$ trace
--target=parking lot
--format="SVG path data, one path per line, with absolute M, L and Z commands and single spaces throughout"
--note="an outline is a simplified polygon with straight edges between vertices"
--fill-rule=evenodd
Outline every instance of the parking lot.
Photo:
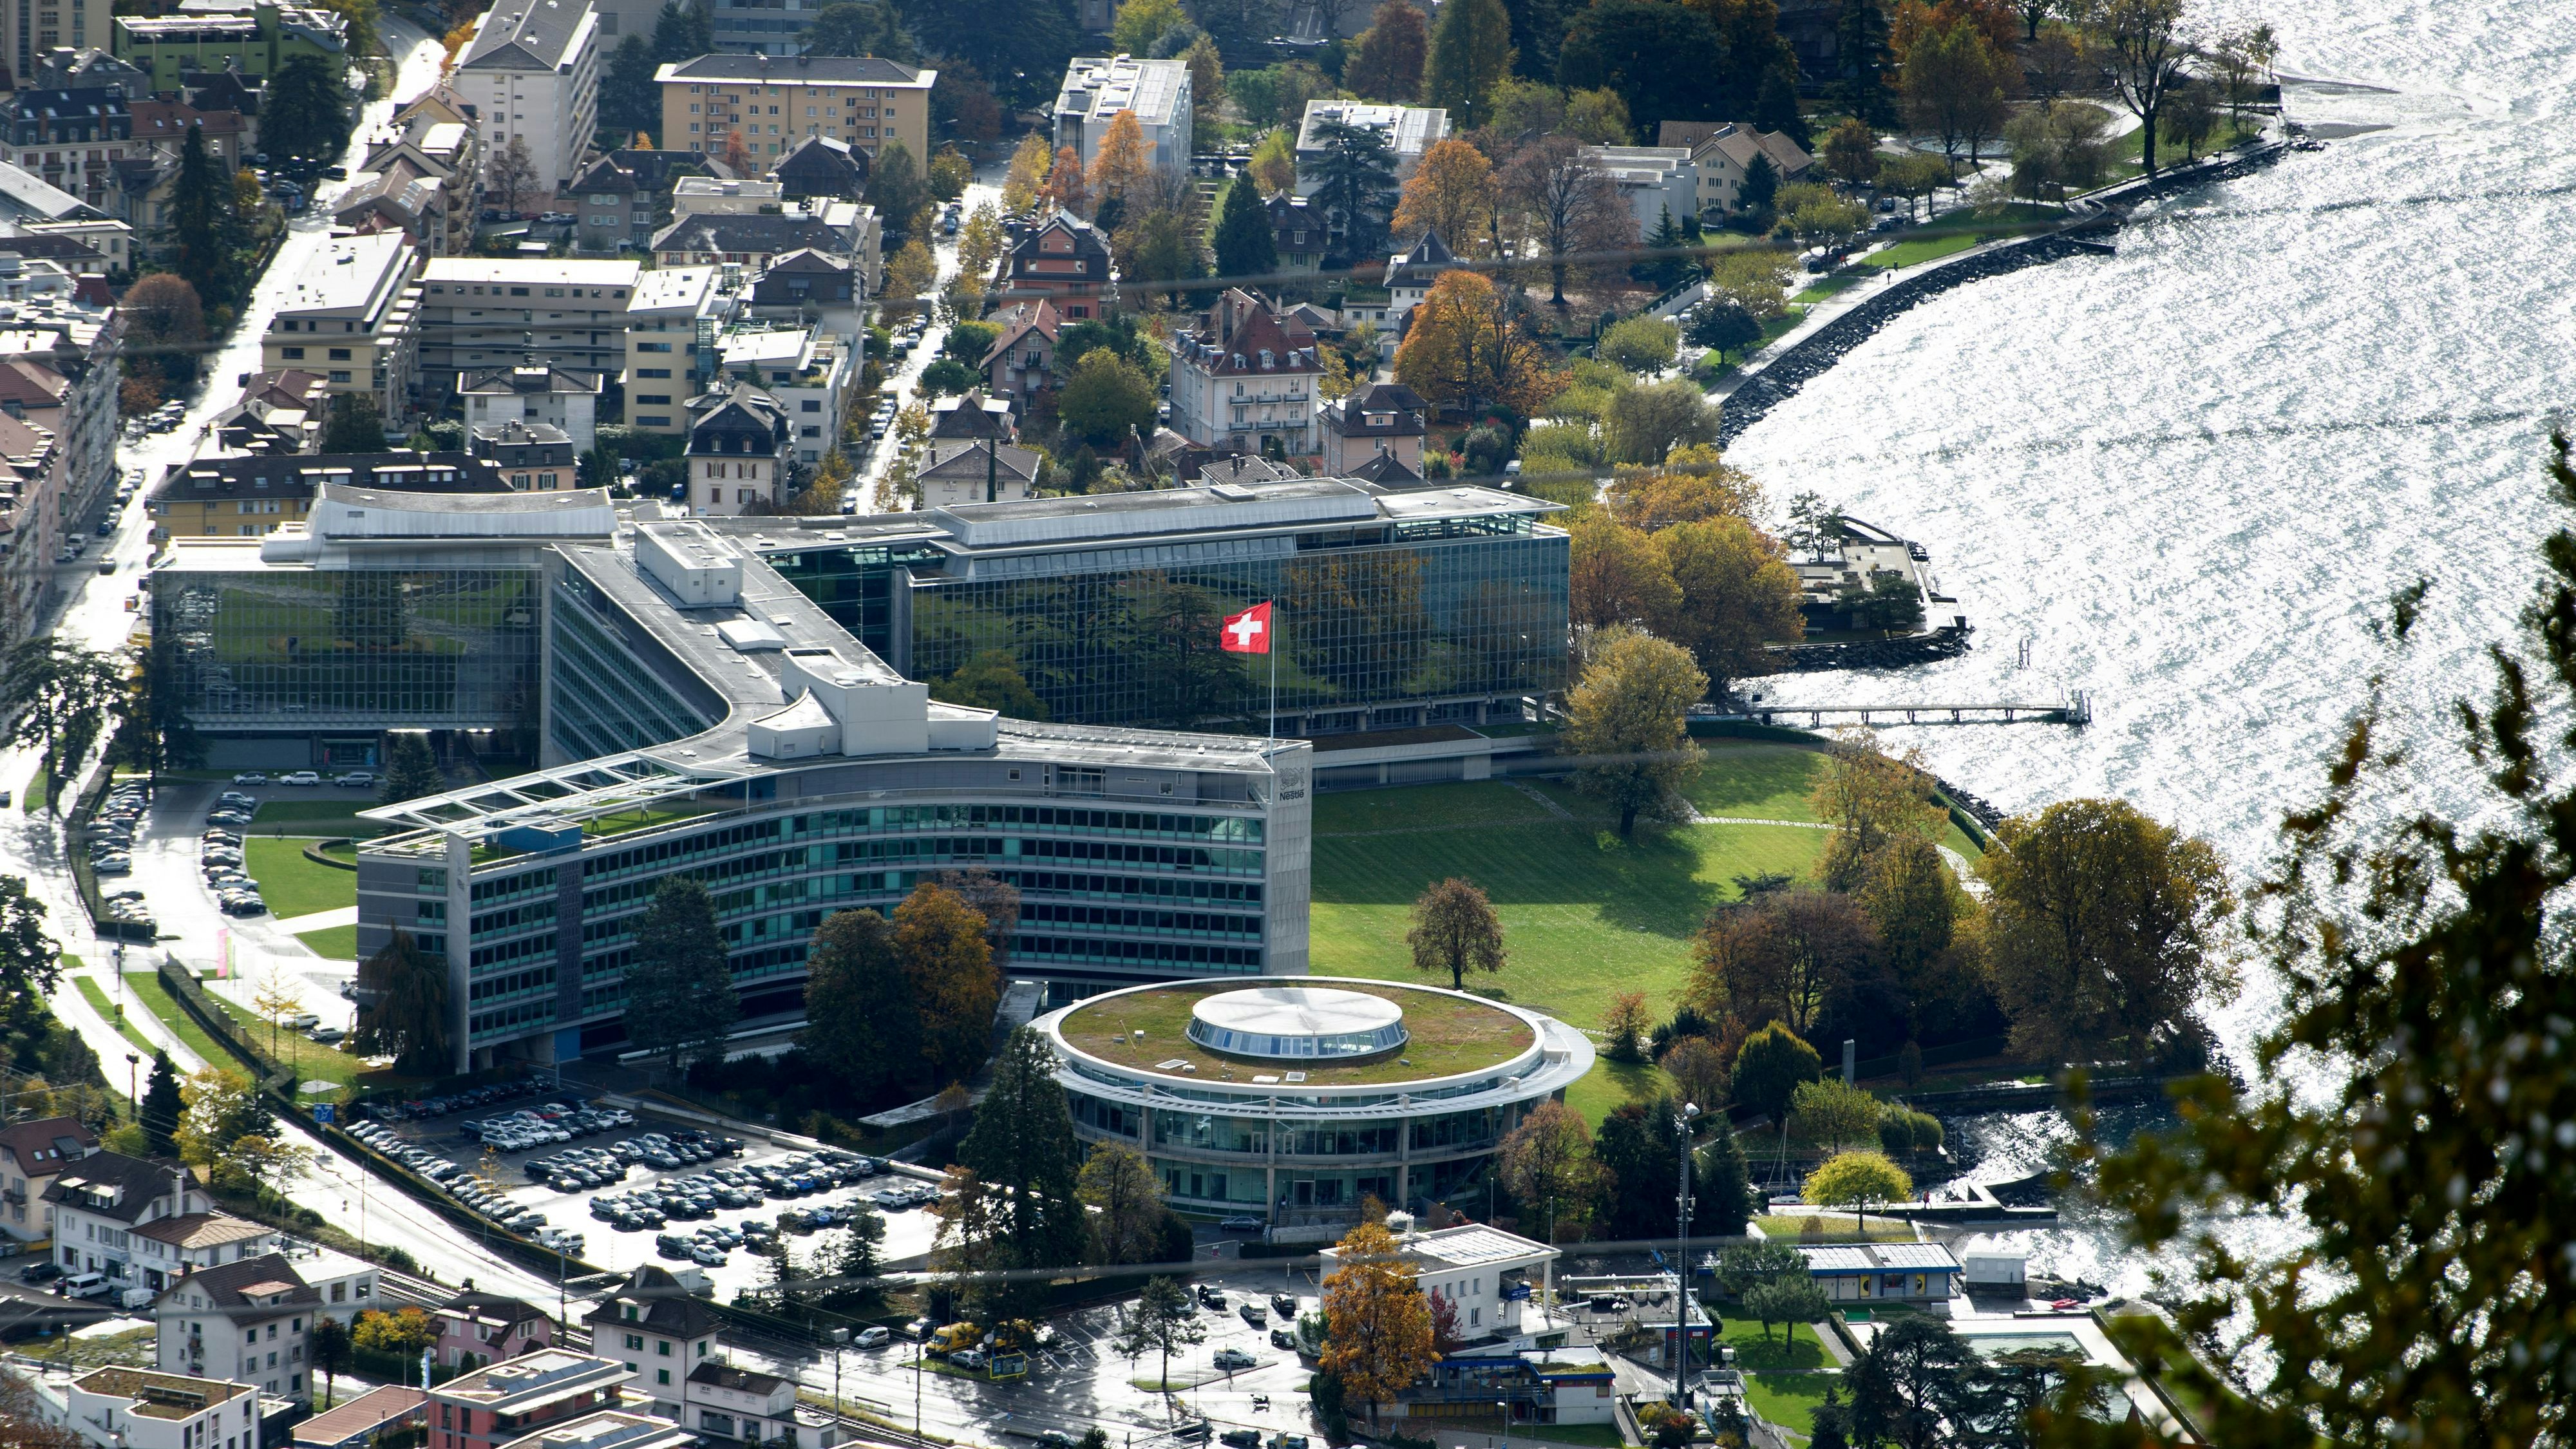
M 721 1137 L 684 1123 L 543 1091 L 372 1126 L 367 1135 L 391 1153 L 417 1152 L 414 1168 L 443 1179 L 465 1205 L 493 1224 L 620 1274 L 646 1263 L 705 1272 L 722 1299 L 768 1280 L 771 1269 L 762 1249 L 783 1234 L 799 1268 L 840 1258 L 844 1227 L 862 1205 L 886 1221 L 880 1259 L 892 1261 L 927 1253 L 936 1229 L 932 1184 L 837 1148 L 807 1153 L 763 1141 Z

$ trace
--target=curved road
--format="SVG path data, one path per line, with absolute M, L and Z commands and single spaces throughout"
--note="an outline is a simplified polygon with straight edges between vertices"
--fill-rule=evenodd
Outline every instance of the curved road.
M 544 1302 L 557 1292 L 553 1284 L 489 1252 L 471 1237 L 414 1204 L 398 1190 L 369 1183 L 366 1175 L 304 1132 L 288 1130 L 316 1153 L 316 1170 L 289 1190 L 294 1200 L 373 1243 L 402 1247 L 426 1270 L 451 1283 L 471 1275 L 479 1286 Z M 181 428 L 119 449 L 119 470 L 142 468 L 150 479 L 195 455 L 211 419 L 237 405 L 242 391 L 236 379 L 259 368 L 260 340 L 288 284 L 308 265 L 327 236 L 331 203 L 345 183 L 323 183 L 307 216 L 296 219 L 233 332 L 205 359 L 205 389 L 190 405 Z M 150 556 L 148 519 L 140 496 L 120 511 L 114 536 L 99 553 L 60 570 L 44 621 L 45 632 L 92 648 L 110 651 L 123 646 L 141 616 L 125 607 Z M 66 949 L 80 954 L 69 976 L 93 978 L 113 1003 L 121 991 L 110 961 L 87 936 L 86 916 L 68 871 L 60 830 L 53 816 L 0 810 L 0 872 L 24 876 Z M 444 51 L 437 40 L 389 12 L 380 22 L 388 50 L 400 58 L 393 96 L 406 101 L 426 91 L 438 78 Z M 98 1052 L 112 1087 L 130 1084 L 124 1058 L 135 1050 L 68 980 L 47 1004 Z M 188 958 L 213 958 L 219 917 L 205 899 L 172 902 L 171 918 L 181 938 L 162 947 Z M 0 750 L 0 783 L 20 803 L 40 761 L 35 752 Z M 128 1020 L 185 1072 L 202 1063 L 146 1013 L 128 1012 Z M 352 153 L 391 116 L 396 100 L 372 102 L 361 114 Z M 263 932 L 260 943 L 279 952 L 311 954 L 282 932 Z M 182 829 L 176 842 L 162 841 L 163 849 L 187 847 L 195 832 Z M 101 557 L 117 565 L 112 576 L 95 572 Z M 190 869 L 185 887 L 202 898 Z

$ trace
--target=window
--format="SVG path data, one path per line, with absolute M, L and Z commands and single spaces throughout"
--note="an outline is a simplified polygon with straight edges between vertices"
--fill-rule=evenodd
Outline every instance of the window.
M 305 356 L 305 349 L 300 346 L 282 347 L 281 352 L 282 357 L 291 360 L 302 360 Z
M 657 1384 L 665 1386 L 671 1384 L 671 1375 L 668 1369 L 657 1370 Z
M 352 356 L 350 348 L 329 348 L 328 353 L 328 359 L 334 361 L 350 361 Z
M 628 1334 L 624 1336 L 624 1347 L 629 1350 L 640 1351 L 643 1345 L 643 1341 L 640 1335 Z
M 330 382 L 346 384 L 352 382 L 352 373 L 347 370 L 332 370 L 329 375 Z
M 655 379 L 668 379 L 671 375 L 671 369 L 665 368 L 638 368 L 637 373 L 640 378 Z

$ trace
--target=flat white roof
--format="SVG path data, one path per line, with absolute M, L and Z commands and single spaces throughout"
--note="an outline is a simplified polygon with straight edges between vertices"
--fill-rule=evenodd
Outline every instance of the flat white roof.
M 713 266 L 683 266 L 644 271 L 635 281 L 628 308 L 630 313 L 672 309 L 694 312 L 712 292 L 717 282 L 719 269 Z
M 609 286 L 633 288 L 644 271 L 639 262 L 545 257 L 507 258 L 445 257 L 432 259 L 423 270 L 423 281 Z
M 1216 994 L 1195 1004 L 1192 1015 L 1211 1025 L 1243 1033 L 1281 1035 L 1321 1035 L 1368 1032 L 1400 1023 L 1403 1011 L 1394 1001 L 1356 991 L 1288 986 L 1266 986 Z
M 363 312 L 387 286 L 400 281 L 412 249 L 408 238 L 398 230 L 362 236 L 335 237 L 327 241 L 321 253 L 296 272 L 290 291 L 277 308 L 280 314 L 331 312 Z

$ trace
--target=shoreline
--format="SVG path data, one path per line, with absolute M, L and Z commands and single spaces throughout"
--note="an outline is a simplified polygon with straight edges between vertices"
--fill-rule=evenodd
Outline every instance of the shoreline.
M 1997 241 L 1925 264 L 1780 345 L 1757 366 L 1737 373 L 1724 388 L 1707 390 L 1721 407 L 1718 442 L 1722 449 L 1904 312 L 1953 287 L 2071 256 L 2102 253 L 2137 203 L 2267 167 L 2292 149 L 2289 138 L 2277 136 L 2231 154 L 2215 156 L 2105 188 L 2076 199 L 2067 223 L 2053 231 Z

